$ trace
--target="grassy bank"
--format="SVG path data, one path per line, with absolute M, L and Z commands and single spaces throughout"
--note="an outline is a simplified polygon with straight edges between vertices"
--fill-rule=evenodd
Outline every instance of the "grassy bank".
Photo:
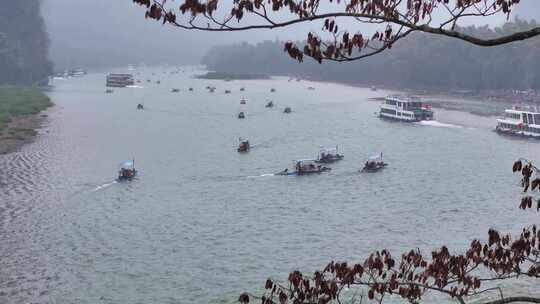
M 37 114 L 53 105 L 49 98 L 38 89 L 32 88 L 8 87 L 0 87 L 0 154 L 10 152 L 15 150 L 23 144 L 31 140 L 36 133 L 35 129 L 39 127 L 39 118 Z
M 52 105 L 50 99 L 38 89 L 30 88 L 23 88 L 9 87 L 1 88 L 0 86 L 0 132 L 4 131 L 4 130 L 13 119 L 23 116 L 36 114 L 44 110 Z

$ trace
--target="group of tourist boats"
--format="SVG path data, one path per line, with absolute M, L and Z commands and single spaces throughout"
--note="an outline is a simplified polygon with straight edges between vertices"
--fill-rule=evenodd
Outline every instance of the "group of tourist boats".
M 326 165 L 345 159 L 343 155 L 339 153 L 337 145 L 336 147 L 321 147 L 316 158 L 312 159 L 301 159 L 293 161 L 293 167 L 291 170 L 287 168 L 275 174 L 281 176 L 290 176 L 294 175 L 296 176 L 316 174 L 331 171 L 331 168 Z M 358 171 L 362 172 L 376 172 L 387 166 L 387 164 L 383 162 L 382 153 L 380 155 L 369 157 L 363 168 Z M 251 147 L 248 139 L 239 138 L 239 144 L 237 150 L 240 153 L 245 153 L 250 151 Z
M 497 124 L 494 130 L 499 134 L 517 137 L 523 137 L 536 138 L 540 139 L 540 108 L 536 106 L 524 105 L 516 105 L 504 111 L 503 117 L 497 119 Z M 384 102 L 380 105 L 380 109 L 378 116 L 381 118 L 407 122 L 429 121 L 434 119 L 434 113 L 430 105 L 421 101 L 418 97 L 392 95 L 385 98 Z
M 434 119 L 434 113 L 430 105 L 421 101 L 419 97 L 392 95 L 385 98 L 377 115 L 381 118 L 407 122 L 429 121 Z M 510 109 L 506 109 L 502 118 L 497 119 L 496 131 L 501 134 L 515 136 L 540 138 L 540 109 L 532 106 L 515 106 Z M 338 146 L 329 148 L 323 146 L 315 159 L 302 159 L 294 161 L 292 171 L 287 168 L 275 175 L 306 175 L 323 173 L 331 170 L 327 165 L 344 159 L 343 155 L 338 153 Z M 383 153 L 369 157 L 359 172 L 378 172 L 387 166 L 383 159 Z M 118 87 L 131 85 L 134 79 L 128 74 L 108 74 L 107 81 L 107 87 Z M 118 175 L 118 181 L 131 180 L 136 176 L 135 161 L 122 161 Z M 251 148 L 249 140 L 240 138 L 237 151 L 241 153 L 249 152 Z M 271 109 L 274 105 L 273 101 L 268 101 L 265 107 Z M 245 111 L 239 111 L 238 118 L 245 118 Z M 291 107 L 286 107 L 283 113 L 292 113 Z M 246 105 L 248 99 L 242 98 L 239 104 Z M 208 86 L 206 89 L 213 93 L 215 87 Z M 144 109 L 143 104 L 138 104 L 137 109 Z M 108 89 L 107 93 L 112 93 L 112 89 Z M 171 91 L 178 92 L 178 88 Z
M 240 119 L 244 119 L 246 116 L 246 111 L 242 108 L 239 112 L 237 116 Z M 265 108 L 273 108 L 275 105 L 273 101 L 269 99 L 265 105 Z M 240 103 L 241 107 L 245 106 L 247 104 L 247 100 L 244 96 L 240 99 Z M 286 106 L 282 112 L 288 114 L 292 112 L 291 108 Z

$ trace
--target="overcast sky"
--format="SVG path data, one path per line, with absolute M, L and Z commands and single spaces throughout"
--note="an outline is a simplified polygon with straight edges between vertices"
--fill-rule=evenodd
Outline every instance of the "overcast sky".
M 197 63 L 210 46 L 245 41 L 254 42 L 271 39 L 303 39 L 308 30 L 318 30 L 321 25 L 310 23 L 297 27 L 274 31 L 269 30 L 231 33 L 216 33 L 185 31 L 144 19 L 144 9 L 133 4 L 131 0 L 43 0 L 43 13 L 51 39 L 51 55 L 57 66 L 63 67 L 76 66 L 109 66 L 114 63 L 121 65 L 129 63 L 170 63 L 174 64 Z M 522 0 L 515 13 L 523 17 L 540 19 L 540 0 Z M 495 18 L 472 21 L 496 25 L 503 23 L 505 18 L 500 16 Z

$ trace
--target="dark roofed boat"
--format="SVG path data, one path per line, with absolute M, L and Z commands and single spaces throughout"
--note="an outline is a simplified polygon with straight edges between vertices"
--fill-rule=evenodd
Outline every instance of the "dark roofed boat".
M 318 156 L 316 160 L 317 163 L 332 163 L 343 159 L 345 157 L 344 156 L 338 153 L 338 149 L 337 145 L 334 149 L 334 147 L 329 148 L 327 147 L 322 147 L 319 152 Z
M 383 160 L 383 155 L 382 153 L 379 155 L 377 155 L 369 157 L 364 166 L 360 171 L 361 172 L 366 172 L 370 173 L 379 171 L 385 168 L 388 164 L 386 164 Z
M 243 152 L 248 152 L 250 149 L 250 145 L 249 140 L 245 140 L 241 138 L 239 138 L 239 146 L 237 150 L 237 151 L 242 153 Z
M 294 161 L 294 171 L 289 171 L 288 168 L 274 175 L 295 175 L 299 176 L 303 175 L 318 174 L 325 172 L 331 171 L 331 168 L 325 167 L 320 165 L 316 163 L 316 160 L 312 159 L 303 159 Z
M 121 163 L 117 180 L 120 181 L 127 181 L 132 179 L 136 176 L 137 172 L 135 168 L 135 161 L 133 160 L 129 160 Z

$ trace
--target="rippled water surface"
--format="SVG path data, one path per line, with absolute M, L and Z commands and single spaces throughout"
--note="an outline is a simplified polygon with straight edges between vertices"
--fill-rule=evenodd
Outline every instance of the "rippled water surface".
M 0 156 L 0 303 L 233 303 L 241 291 L 257 291 L 268 276 L 284 280 L 291 269 L 315 270 L 332 260 L 360 260 L 373 250 L 387 248 L 396 253 L 416 247 L 427 250 L 446 243 L 457 250 L 467 245 L 472 238 L 484 236 L 490 226 L 512 232 L 538 218 L 516 208 L 519 195 L 518 178 L 510 173 L 511 162 L 520 155 L 535 160 L 540 150 L 540 142 L 504 138 L 493 133 L 494 119 L 457 112 L 437 110 L 437 122 L 410 125 L 379 120 L 374 114 L 379 103 L 367 99 L 385 95 L 389 92 L 318 83 L 290 82 L 285 78 L 261 81 L 215 81 L 194 79 L 191 67 L 181 74 L 163 74 L 173 68 L 138 69 L 135 77 L 143 80 L 142 88 L 117 89 L 113 94 L 104 94 L 104 73 L 95 73 L 83 78 L 57 81 L 55 89 L 49 93 L 56 106 L 48 111 L 49 117 L 36 141 L 17 153 Z M 320 145 L 339 145 L 346 159 L 332 166 L 332 172 L 315 176 L 287 177 L 270 175 L 291 165 L 293 159 L 314 157 Z M 130 183 L 114 183 L 118 162 L 134 157 L 141 175 Z M 361 174 L 357 172 L 367 156 L 383 151 L 389 167 L 378 174 Z M 237 137 L 247 137 L 256 146 L 247 154 L 236 153 Z M 248 98 L 246 120 L 236 119 L 241 96 Z M 263 107 L 269 98 L 278 105 L 273 109 Z M 218 87 L 213 94 L 203 88 L 209 84 Z M 281 111 L 287 105 L 294 110 L 288 116 Z M 146 106 L 144 112 L 134 109 L 139 102 Z M 181 88 L 181 93 L 171 93 L 171 88 Z

